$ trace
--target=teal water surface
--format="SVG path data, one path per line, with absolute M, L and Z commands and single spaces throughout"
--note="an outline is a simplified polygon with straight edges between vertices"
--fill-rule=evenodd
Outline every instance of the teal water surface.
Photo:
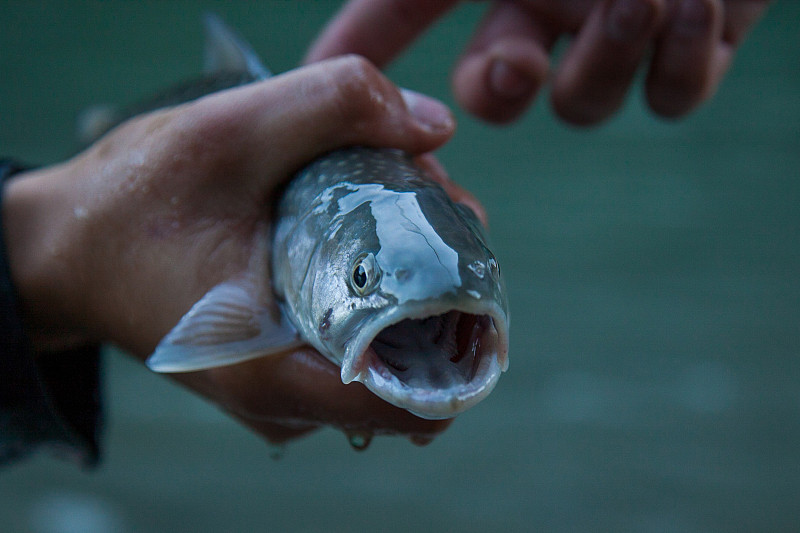
M 493 394 L 428 447 L 418 448 L 401 439 L 377 438 L 365 453 L 354 453 L 342 434 L 328 429 L 291 445 L 276 462 L 262 441 L 203 401 L 111 349 L 107 357 L 108 421 L 102 466 L 90 474 L 44 455 L 0 472 L 0 531 L 6 532 L 437 531 L 552 531 L 733 532 L 800 531 L 800 70 L 800 3 L 784 0 L 777 3 L 747 41 L 715 100 L 687 119 L 668 123 L 649 115 L 637 91 L 621 114 L 600 129 L 576 130 L 554 120 L 544 98 L 519 124 L 503 129 L 486 126 L 459 112 L 459 132 L 441 152 L 441 161 L 488 209 L 494 246 L 507 278 L 512 314 L 510 368 Z M 95 102 L 129 102 L 199 71 L 201 47 L 200 13 L 212 8 L 242 33 L 275 72 L 290 69 L 339 2 L 0 2 L 0 153 L 44 164 L 58 161 L 74 150 L 74 116 Z M 388 71 L 394 81 L 452 102 L 447 81 L 450 66 L 484 6 L 468 3 L 432 31 Z

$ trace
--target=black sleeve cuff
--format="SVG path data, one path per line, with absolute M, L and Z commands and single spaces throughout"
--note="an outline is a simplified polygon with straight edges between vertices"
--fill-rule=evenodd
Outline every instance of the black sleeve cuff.
M 100 350 L 98 346 L 80 347 L 63 352 L 35 357 L 25 333 L 7 259 L 2 226 L 2 194 L 5 180 L 26 168 L 10 161 L 0 159 L 0 333 L 0 450 L 0 465 L 8 464 L 29 454 L 39 448 L 44 448 L 88 466 L 96 465 L 99 457 L 99 436 L 101 425 L 100 372 Z

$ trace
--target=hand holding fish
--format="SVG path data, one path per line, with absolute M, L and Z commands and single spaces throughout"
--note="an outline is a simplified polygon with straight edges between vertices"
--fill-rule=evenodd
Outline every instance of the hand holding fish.
M 11 265 L 31 334 L 40 353 L 75 343 L 110 341 L 142 359 L 150 355 L 161 339 L 210 288 L 247 270 L 270 225 L 272 202 L 279 188 L 303 165 L 330 150 L 353 145 L 398 148 L 418 157 L 442 145 L 454 131 L 453 119 L 444 105 L 416 93 L 400 91 L 364 59 L 344 57 L 311 65 L 259 82 L 211 95 L 183 105 L 138 116 L 120 125 L 78 156 L 62 164 L 24 173 L 7 185 L 4 218 Z M 403 433 L 421 442 L 444 430 L 450 422 L 423 420 L 378 398 L 359 384 L 343 385 L 339 370 L 308 345 L 238 364 L 173 376 L 177 380 L 223 407 L 233 416 L 274 441 L 288 439 L 322 425 L 332 425 L 351 433 Z M 475 205 L 474 199 L 449 181 L 429 158 L 420 160 L 455 201 Z
M 522 0 L 494 2 L 454 70 L 452 82 L 456 98 L 467 110 L 488 121 L 502 123 L 519 118 L 546 82 L 552 83 L 552 104 L 559 117 L 578 125 L 596 124 L 608 118 L 622 106 L 637 69 L 646 62 L 648 71 L 645 87 L 648 104 L 656 113 L 665 117 L 682 117 L 712 96 L 731 62 L 738 45 L 769 4 L 769 0 Z M 455 0 L 351 0 L 324 30 L 306 56 L 309 62 L 344 53 L 358 53 L 382 67 L 412 42 L 423 30 L 459 2 Z M 576 36 L 557 66 L 551 72 L 550 53 L 558 38 L 565 34 Z

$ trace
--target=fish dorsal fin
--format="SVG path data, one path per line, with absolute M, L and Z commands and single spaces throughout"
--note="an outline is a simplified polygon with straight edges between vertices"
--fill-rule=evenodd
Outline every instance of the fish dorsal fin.
M 96 140 L 120 122 L 120 110 L 114 106 L 103 104 L 99 104 L 88 108 L 80 112 L 77 118 L 76 129 L 78 140 L 81 144 L 87 146 Z
M 203 16 L 205 32 L 205 47 L 204 68 L 205 74 L 214 74 L 222 72 L 236 72 L 247 73 L 257 79 L 266 79 L 272 75 L 262 63 L 251 47 L 216 15 L 212 13 L 207 13 Z
M 165 373 L 194 371 L 228 365 L 275 353 L 301 344 L 298 334 L 283 316 L 269 308 L 267 304 L 259 301 L 256 283 L 248 278 L 226 281 L 214 287 L 186 313 L 180 321 L 159 344 L 154 352 L 146 361 L 147 367 L 156 372 Z

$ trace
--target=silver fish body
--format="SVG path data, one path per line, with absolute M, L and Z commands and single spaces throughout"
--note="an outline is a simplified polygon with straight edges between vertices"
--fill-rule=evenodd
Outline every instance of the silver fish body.
M 470 209 L 452 202 L 442 188 L 433 182 L 401 151 L 354 148 L 335 152 L 316 160 L 291 181 L 279 204 L 272 243 L 272 272 L 275 291 L 292 323 L 305 340 L 342 368 L 342 381 L 359 381 L 383 399 L 425 418 L 449 418 L 477 403 L 491 391 L 507 364 L 507 315 L 505 295 L 497 261 L 488 248 L 482 226 Z
M 196 303 L 158 346 L 146 363 L 156 372 L 183 372 L 227 365 L 285 350 L 307 342 L 341 368 L 342 382 L 360 381 L 382 399 L 428 419 L 451 418 L 488 396 L 507 366 L 508 318 L 505 293 L 497 261 L 488 248 L 484 229 L 471 210 L 450 200 L 445 191 L 414 164 L 409 155 L 396 150 L 355 147 L 324 155 L 299 172 L 286 187 L 276 205 L 271 235 L 264 235 L 264 247 L 248 272 L 217 285 Z M 250 49 L 214 16 L 206 19 L 208 61 L 212 72 L 244 72 L 253 80 L 269 76 Z

